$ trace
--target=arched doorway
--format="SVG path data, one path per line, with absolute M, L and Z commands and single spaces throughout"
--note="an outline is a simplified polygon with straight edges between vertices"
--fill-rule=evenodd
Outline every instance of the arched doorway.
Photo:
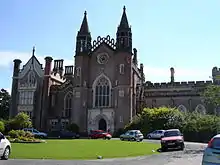
M 107 125 L 106 120 L 102 118 L 102 119 L 99 120 L 99 130 L 101 130 L 106 131 L 107 129 Z

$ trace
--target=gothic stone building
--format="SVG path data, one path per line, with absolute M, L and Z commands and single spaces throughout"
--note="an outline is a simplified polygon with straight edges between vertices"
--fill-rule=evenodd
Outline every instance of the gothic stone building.
M 54 60 L 50 57 L 45 57 L 45 64 L 44 69 L 37 59 L 34 53 L 34 48 L 32 56 L 28 62 L 20 69 L 21 60 L 18 59 L 14 60 L 14 67 L 12 89 L 12 99 L 10 111 L 10 118 L 21 112 L 26 112 L 31 118 L 35 127 L 42 130 L 48 130 L 65 128 L 69 123 L 76 123 L 80 128 L 80 132 L 86 132 L 93 129 L 100 129 L 114 131 L 125 126 L 139 111 L 143 105 L 147 107 L 158 107 L 163 106 L 176 107 L 182 111 L 197 111 L 206 114 L 207 108 L 203 100 L 200 95 L 200 91 L 208 84 L 220 84 L 220 69 L 214 67 L 212 71 L 213 81 L 206 81 L 174 82 L 174 68 L 170 68 L 171 74 L 171 81 L 166 83 L 157 83 L 145 82 L 145 77 L 143 71 L 143 63 L 138 66 L 137 55 L 137 50 L 132 48 L 132 35 L 131 28 L 128 23 L 125 8 L 124 8 L 120 23 L 117 29 L 116 37 L 116 41 L 108 36 L 103 38 L 99 37 L 93 43 L 88 25 L 86 11 L 76 38 L 76 48 L 74 57 L 75 61 L 75 66 L 63 66 L 63 60 Z M 52 69 L 52 62 L 54 67 Z
M 212 70 L 212 81 L 197 81 L 179 82 L 175 82 L 174 79 L 174 69 L 172 66 L 170 69 L 170 78 L 171 78 L 170 82 L 156 83 L 152 83 L 149 81 L 146 82 L 144 86 L 145 86 L 144 95 L 144 103 L 146 107 L 159 107 L 163 106 L 170 107 L 175 107 L 179 109 L 181 111 L 185 112 L 190 111 L 188 112 L 196 111 L 203 114 L 210 113 L 219 114 L 219 109 L 217 110 L 212 107 L 211 107 L 205 103 L 204 98 L 202 98 L 201 94 L 204 90 L 206 86 L 212 84 L 219 85 L 220 83 L 220 68 L 214 67 Z
M 45 57 L 45 64 L 44 69 L 37 59 L 34 53 L 34 48 L 32 56 L 26 64 L 20 70 L 21 60 L 17 59 L 14 60 L 14 67 L 12 89 L 12 99 L 10 111 L 10 118 L 21 112 L 26 112 L 31 118 L 35 128 L 42 130 L 48 130 L 64 128 L 71 123 L 76 123 L 80 128 L 80 132 L 86 132 L 93 129 L 109 130 L 113 132 L 117 129 L 121 128 L 131 121 L 133 116 L 137 114 L 143 92 L 142 85 L 144 81 L 143 64 L 137 65 L 137 50 L 132 48 L 132 32 L 127 19 L 125 7 L 124 8 L 120 23 L 117 29 L 116 41 L 108 36 L 103 38 L 99 37 L 93 43 L 88 25 L 86 11 L 84 17 L 76 38 L 76 48 L 74 57 L 75 61 L 75 66 L 63 66 L 63 60 L 54 60 L 50 57 Z M 52 69 L 52 61 L 54 66 Z

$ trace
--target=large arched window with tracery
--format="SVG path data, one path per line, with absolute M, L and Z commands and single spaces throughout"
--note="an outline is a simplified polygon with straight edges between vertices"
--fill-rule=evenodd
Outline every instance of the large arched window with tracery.
M 95 91 L 94 98 L 94 106 L 97 107 L 109 107 L 110 105 L 110 99 L 111 93 L 110 95 L 111 89 L 109 88 L 111 88 L 109 80 L 104 77 L 100 77 L 96 83 L 95 86 L 94 93 Z
M 72 109 L 72 100 L 73 102 L 72 98 L 73 100 L 73 96 L 72 92 L 68 92 L 65 97 L 64 100 L 64 108 L 62 112 L 62 117 L 69 117 L 70 115 L 70 113 Z

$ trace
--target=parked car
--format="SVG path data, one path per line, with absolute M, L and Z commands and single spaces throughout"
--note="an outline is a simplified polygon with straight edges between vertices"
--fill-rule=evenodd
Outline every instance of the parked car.
M 94 131 L 90 131 L 89 137 L 92 139 L 97 139 L 101 138 L 110 140 L 112 137 L 113 136 L 109 133 L 105 131 L 101 130 L 92 130 Z
M 0 132 L 0 147 L 1 145 L 0 149 L 1 147 L 0 152 L 0 156 L 2 160 L 8 160 L 9 157 L 11 153 L 11 144 L 9 140 Z
M 47 138 L 47 134 L 43 132 L 41 132 L 33 128 L 25 128 L 22 130 L 30 132 L 36 137 L 39 138 Z
M 121 135 L 120 136 L 120 140 L 121 140 L 124 141 L 122 140 L 135 141 L 142 141 L 144 137 L 140 130 L 128 130 L 127 132 Z
M 208 144 L 208 145 L 205 149 L 203 154 L 202 165 L 215 165 L 220 164 L 220 134 L 219 134 L 215 136 L 211 138 L 211 139 Z
M 169 129 L 164 132 L 164 136 L 161 137 L 161 150 L 164 151 L 165 151 L 170 148 L 178 148 L 182 150 L 184 150 L 185 147 L 184 142 L 183 134 L 181 133 L 179 129 Z
M 48 133 L 48 136 L 51 137 L 55 138 L 68 139 L 78 139 L 80 137 L 79 134 L 69 131 L 65 130 L 60 130 L 62 131 L 52 131 Z
M 162 135 L 163 137 L 164 135 L 165 130 L 156 130 L 150 133 L 148 133 L 146 137 L 149 139 L 161 139 Z

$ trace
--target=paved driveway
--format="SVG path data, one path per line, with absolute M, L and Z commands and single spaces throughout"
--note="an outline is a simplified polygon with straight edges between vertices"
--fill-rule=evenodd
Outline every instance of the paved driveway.
M 110 159 L 97 160 L 83 161 L 79 161 L 75 160 L 71 161 L 66 161 L 46 160 L 16 160 L 0 161 L 0 165 L 53 165 L 138 165 L 190 165 L 201 165 L 202 155 L 204 149 L 206 145 L 207 144 L 193 143 L 186 143 L 186 147 L 185 151 L 175 151 L 162 153 L 157 155 L 147 156 L 132 158 Z M 160 141 L 151 141 L 150 142 L 157 143 Z M 145 141 L 149 141 L 149 140 L 143 140 Z

